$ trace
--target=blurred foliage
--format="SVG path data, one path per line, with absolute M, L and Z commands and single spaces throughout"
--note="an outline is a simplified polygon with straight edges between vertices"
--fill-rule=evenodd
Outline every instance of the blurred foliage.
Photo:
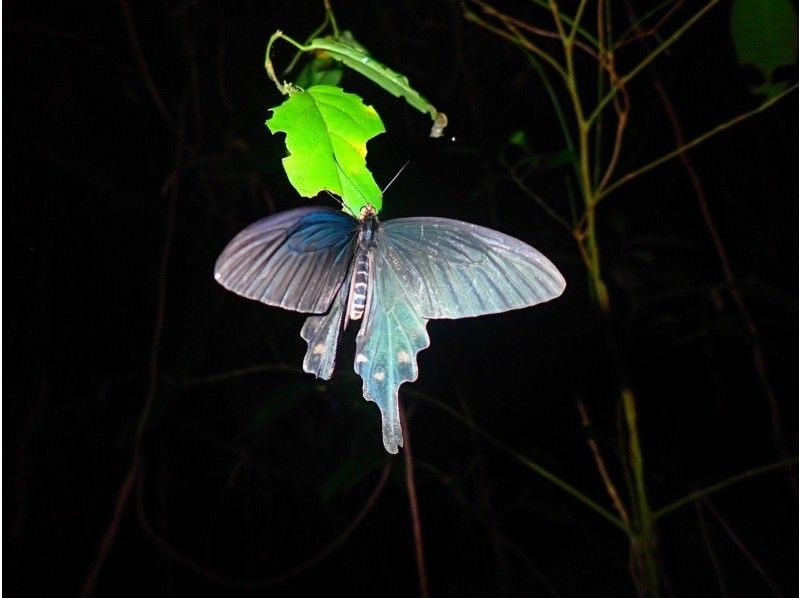
M 764 82 L 753 88 L 754 93 L 773 97 L 788 87 L 788 81 L 774 81 L 775 72 L 782 67 L 787 67 L 797 63 L 798 37 L 797 16 L 794 8 L 789 0 L 734 0 L 731 14 L 731 30 L 738 60 L 741 65 L 751 65 L 759 70 Z

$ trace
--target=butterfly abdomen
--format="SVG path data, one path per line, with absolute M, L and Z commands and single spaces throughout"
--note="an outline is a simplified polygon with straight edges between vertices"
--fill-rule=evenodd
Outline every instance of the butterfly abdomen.
M 370 264 L 369 254 L 374 242 L 374 233 L 378 223 L 373 209 L 369 207 L 363 210 L 359 221 L 359 234 L 356 245 L 357 248 L 348 304 L 348 320 L 361 320 L 366 307 Z
M 357 255 L 351 289 L 351 295 L 349 315 L 349 320 L 358 320 L 362 318 L 365 309 L 368 284 L 369 264 L 368 253 L 365 251 L 359 251 Z

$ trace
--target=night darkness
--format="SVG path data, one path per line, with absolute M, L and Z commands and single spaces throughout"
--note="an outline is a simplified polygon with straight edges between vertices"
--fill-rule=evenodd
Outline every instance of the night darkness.
M 243 299 L 215 284 L 212 267 L 223 246 L 244 226 L 271 213 L 304 205 L 282 171 L 283 135 L 272 136 L 263 123 L 282 98 L 263 70 L 264 46 L 276 28 L 303 40 L 324 20 L 323 0 L 225 2 L 164 0 L 130 3 L 100 3 L 4 2 L 3 162 L 4 589 L 13 596 L 305 596 L 325 594 L 402 597 L 420 595 L 404 455 L 388 456 L 381 443 L 379 410 L 362 399 L 360 381 L 352 371 L 354 330 L 346 331 L 333 381 L 325 384 L 302 372 L 304 316 Z M 631 596 L 645 594 L 626 533 L 524 463 L 526 458 L 563 479 L 616 518 L 592 449 L 599 451 L 624 506 L 639 504 L 621 390 L 623 383 L 635 396 L 647 502 L 655 512 L 693 491 L 797 454 L 798 207 L 797 92 L 696 147 L 688 153 L 731 268 L 727 277 L 685 163 L 673 159 L 612 192 L 595 211 L 601 273 L 610 293 L 610 316 L 600 314 L 575 239 L 513 181 L 506 166 L 524 151 L 508 141 L 521 130 L 534 157 L 524 183 L 569 219 L 568 192 L 576 193 L 575 172 L 547 92 L 522 51 L 466 18 L 457 1 L 336 2 L 336 17 L 379 60 L 397 70 L 450 118 L 444 139 L 429 139 L 430 120 L 354 72 L 346 72 L 341 85 L 376 107 L 388 131 L 369 143 L 368 164 L 382 186 L 410 159 L 410 164 L 386 193 L 381 217 L 444 216 L 488 226 L 529 242 L 552 260 L 569 282 L 562 298 L 533 308 L 471 319 L 430 323 L 431 347 L 419 354 L 420 379 L 402 387 L 431 596 Z M 650 529 L 658 587 L 663 596 L 797 596 L 797 469 L 786 465 L 759 473 L 664 515 Z M 730 4 L 722 1 L 627 86 L 632 109 L 614 179 L 676 148 L 673 125 L 656 90 L 666 89 L 686 141 L 759 105 L 757 70 L 738 65 L 729 27 Z M 661 36 L 644 37 L 617 50 L 616 67 L 623 74 L 694 14 L 690 1 L 663 22 Z M 553 28 L 552 14 L 533 3 L 499 2 L 494 6 L 540 28 Z M 579 93 L 588 102 L 596 96 L 597 64 L 578 53 Z M 608 110 L 601 153 L 606 164 L 614 137 L 613 110 Z M 629 28 L 629 15 L 623 1 L 611 11 L 616 32 Z M 289 45 L 278 42 L 272 58 L 280 69 L 294 56 Z M 559 40 L 532 37 L 560 58 Z M 594 29 L 597 2 L 591 1 L 585 20 Z M 794 81 L 794 69 L 786 68 L 776 78 Z M 578 3 L 564 1 L 561 9 L 572 15 Z

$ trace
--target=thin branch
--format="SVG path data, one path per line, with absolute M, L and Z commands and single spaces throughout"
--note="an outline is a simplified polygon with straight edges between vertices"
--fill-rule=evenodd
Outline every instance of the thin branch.
M 562 79 L 566 81 L 566 73 L 563 68 L 551 55 L 534 44 L 526 38 L 521 40 L 501 29 L 486 22 L 473 12 L 464 7 L 464 18 L 475 23 L 479 26 L 515 44 L 527 49 L 541 58 L 551 66 L 559 75 Z
M 759 475 L 787 467 L 797 463 L 798 459 L 797 456 L 787 460 L 784 460 L 748 470 L 706 487 L 692 492 L 681 498 L 657 510 L 653 514 L 653 519 L 657 520 L 693 502 L 725 489 L 735 484 Z
M 592 436 L 587 435 L 587 441 L 593 456 L 598 471 L 613 505 L 619 514 L 621 519 L 626 526 L 630 527 L 630 518 L 621 499 L 614 483 L 610 476 L 596 441 Z M 591 428 L 591 422 L 589 418 L 588 413 L 582 401 L 576 400 L 577 406 L 580 415 L 581 421 L 585 431 L 589 432 Z
M 521 464 L 556 486 L 608 521 L 627 535 L 631 533 L 630 529 L 618 518 L 612 513 L 568 483 L 537 463 L 518 452 L 479 427 L 469 419 L 445 403 L 435 398 L 414 389 L 409 389 L 406 393 L 423 399 L 440 409 L 475 432 L 485 440 L 508 455 Z
M 149 94 L 158 111 L 161 115 L 171 127 L 175 128 L 175 121 L 166 106 L 153 80 L 147 63 L 138 40 L 135 27 L 128 4 L 128 0 L 119 0 L 131 45 L 134 54 Z
M 700 211 L 718 257 L 731 296 L 745 322 L 751 338 L 754 367 L 769 407 L 773 439 L 782 458 L 787 459 L 789 455 L 785 444 L 778 401 L 768 375 L 758 328 L 754 318 L 742 294 L 736 285 L 736 278 L 721 237 L 710 209 L 704 186 L 688 154 L 684 151 L 679 157 L 688 175 L 697 199 Z M 655 89 L 670 121 L 676 146 L 684 146 L 685 140 L 682 125 L 667 91 L 655 69 L 651 69 L 650 74 Z M 627 0 L 626 4 L 630 19 L 634 24 L 634 30 L 641 32 L 631 1 Z M 797 486 L 796 481 L 790 471 L 789 479 L 796 492 Z
M 674 33 L 649 54 L 621 79 L 622 83 L 626 84 L 675 42 L 692 26 L 715 5 L 721 0 L 709 0 L 709 2 L 688 20 Z M 618 88 L 614 87 L 609 92 L 599 103 L 587 119 L 587 123 L 591 123 L 618 92 Z
M 597 39 L 585 29 L 579 26 L 578 27 L 578 32 L 589 42 L 596 47 L 598 43 Z M 559 12 L 558 14 L 559 20 L 570 26 L 574 26 L 574 21 L 571 17 Z M 549 11 L 551 10 L 551 5 L 550 0 L 533 0 L 534 3 Z
M 633 24 L 620 38 L 614 45 L 614 50 L 617 50 L 630 43 L 636 40 L 640 40 L 657 34 L 659 30 L 666 22 L 683 4 L 683 0 L 666 0 L 646 14 L 638 21 Z M 671 2 L 672 5 L 659 19 L 655 24 L 646 29 L 642 29 L 640 25 Z M 637 34 L 629 38 L 627 37 L 633 30 Z
M 201 576 L 222 585 L 242 589 L 261 589 L 288 582 L 326 559 L 348 539 L 372 509 L 385 488 L 391 470 L 392 460 L 387 460 L 376 485 L 365 503 L 354 517 L 336 538 L 319 551 L 298 565 L 283 573 L 265 579 L 247 580 L 232 578 L 207 568 L 179 552 L 153 529 L 144 509 L 141 475 L 139 480 L 136 505 L 139 523 L 146 534 L 166 557 Z
M 545 200 L 526 185 L 524 181 L 516 172 L 515 168 L 507 163 L 501 157 L 501 162 L 506 168 L 511 178 L 521 191 L 536 202 L 544 212 L 568 231 L 572 232 L 573 228 L 567 220 L 559 214 L 552 208 L 548 204 Z
M 741 114 L 723 123 L 657 159 L 623 176 L 603 190 L 598 199 L 605 197 L 613 191 L 637 177 L 671 159 L 700 144 L 719 133 L 769 108 L 789 94 L 797 89 L 798 85 L 796 84 L 752 110 Z
M 428 598 L 430 594 L 426 570 L 422 530 L 414 474 L 413 454 L 411 449 L 410 432 L 403 404 L 399 402 L 399 412 L 404 439 L 403 453 L 405 465 L 405 478 L 413 530 L 418 579 L 420 588 L 420 597 Z
M 617 107 L 615 98 L 615 106 L 617 109 L 617 124 L 614 143 L 611 156 L 605 172 L 596 190 L 598 200 L 602 195 L 602 191 L 609 181 L 617 165 L 621 152 L 624 133 L 629 120 L 630 108 L 630 99 L 625 84 L 618 76 L 613 65 L 613 52 L 608 52 L 606 60 L 608 63 L 606 67 L 612 88 L 618 88 L 623 98 L 623 108 Z
M 481 7 L 484 13 L 490 16 L 494 16 L 503 22 L 510 30 L 514 27 L 521 29 L 542 37 L 554 39 L 561 39 L 558 32 L 544 29 L 535 26 L 527 22 L 502 12 L 481 0 L 470 0 L 474 3 Z M 592 47 L 581 41 L 573 41 L 574 45 L 596 60 L 600 60 L 598 54 Z
M 738 536 L 733 529 L 715 508 L 711 505 L 709 501 L 704 501 L 704 504 L 726 532 L 734 543 L 776 596 L 781 597 L 784 595 L 770 578 L 763 567 L 744 543 Z
M 157 306 L 151 341 L 148 385 L 135 434 L 131 461 L 129 469 L 119 488 L 112 516 L 100 545 L 97 556 L 82 588 L 81 597 L 86 598 L 93 596 L 100 572 L 112 548 L 117 536 L 120 522 L 129 501 L 141 463 L 141 448 L 145 430 L 155 398 L 159 380 L 159 363 L 161 340 L 165 317 L 167 278 L 174 232 L 179 191 L 180 176 L 183 162 L 185 127 L 185 117 L 182 110 L 178 131 L 179 135 L 176 150 L 175 162 L 166 219 L 164 243 L 160 262 L 157 295 Z
M 302 374 L 306 373 L 301 368 L 293 366 L 274 364 L 262 364 L 260 365 L 250 366 L 210 375 L 192 378 L 179 379 L 163 376 L 164 381 L 177 386 L 195 386 L 214 383 L 246 376 L 260 373 L 271 372 L 281 372 Z
M 562 41 L 562 45 L 566 43 L 567 36 L 562 22 L 562 16 L 559 8 L 555 0 L 548 0 L 548 5 L 555 24 L 558 31 L 558 38 Z M 571 24 L 570 25 L 574 24 L 574 20 Z
M 703 513 L 703 505 L 702 501 L 695 502 L 699 528 L 716 576 L 722 598 L 727 598 L 728 594 L 721 566 L 715 552 L 708 532 Z
M 574 44 L 574 41 L 585 9 L 587 4 L 587 0 L 580 0 L 580 3 L 576 12 L 571 28 L 569 36 L 569 40 L 570 44 Z

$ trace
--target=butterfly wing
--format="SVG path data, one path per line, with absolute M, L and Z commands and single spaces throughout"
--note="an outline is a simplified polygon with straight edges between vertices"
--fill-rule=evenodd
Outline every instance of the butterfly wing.
M 418 372 L 415 354 L 429 345 L 429 339 L 426 329 L 427 320 L 419 315 L 415 309 L 414 298 L 408 294 L 397 273 L 396 266 L 390 259 L 390 254 L 384 250 L 384 245 L 379 242 L 370 249 L 369 277 L 366 307 L 361 328 L 356 339 L 355 371 L 362 377 L 364 398 L 375 402 L 381 410 L 384 447 L 394 455 L 403 444 L 403 439 L 399 415 L 398 394 L 401 383 L 416 380 Z
M 530 306 L 559 297 L 566 285 L 564 278 L 552 263 L 534 248 L 514 238 L 494 230 L 461 221 L 429 217 L 415 217 L 387 221 L 381 225 L 378 242 L 393 270 L 415 310 L 422 317 L 433 319 L 463 318 L 501 312 Z
M 345 279 L 353 256 L 357 227 L 355 219 L 341 212 L 323 207 L 307 207 L 279 213 L 260 220 L 243 230 L 225 247 L 215 266 L 215 278 L 224 287 L 240 295 L 270 305 L 301 312 L 320 314 L 327 312 Z
M 364 397 L 378 404 L 382 414 L 384 447 L 393 454 L 403 445 L 398 402 L 399 386 L 405 382 L 417 380 L 416 353 L 430 345 L 426 326 L 428 319 L 469 317 L 527 307 L 558 297 L 565 289 L 565 281 L 553 264 L 538 251 L 517 239 L 490 229 L 459 221 L 437 218 L 409 218 L 383 222 L 376 232 L 375 243 L 371 250 L 367 306 L 362 327 L 357 337 L 355 369 L 362 379 Z
M 323 315 L 313 315 L 308 317 L 301 330 L 301 337 L 309 344 L 303 363 L 303 370 L 325 380 L 330 380 L 333 373 L 338 345 L 339 334 L 343 327 L 342 322 L 346 308 L 349 294 L 349 285 L 345 281 L 350 282 L 352 267 L 342 283 L 328 313 Z

